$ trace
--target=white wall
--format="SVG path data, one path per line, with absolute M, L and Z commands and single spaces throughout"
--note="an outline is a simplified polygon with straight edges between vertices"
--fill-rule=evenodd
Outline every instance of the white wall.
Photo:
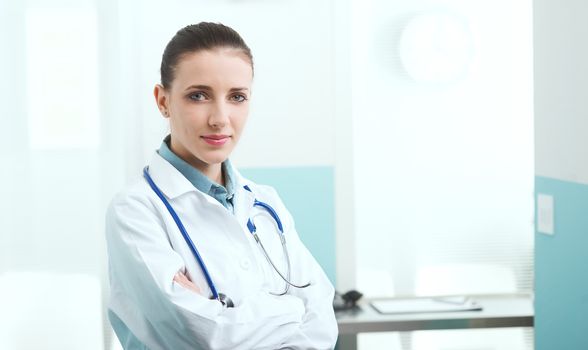
M 577 67 L 584 67 L 588 61 L 588 48 L 582 40 L 588 36 L 588 28 L 583 17 L 588 9 L 584 1 L 576 0 L 555 3 L 535 0 L 535 19 L 541 23 L 549 22 L 550 26 L 535 26 L 535 61 L 540 70 L 535 71 L 535 110 L 536 166 L 536 175 L 580 183 L 588 184 L 588 105 L 586 101 L 585 83 L 588 79 L 588 71 Z

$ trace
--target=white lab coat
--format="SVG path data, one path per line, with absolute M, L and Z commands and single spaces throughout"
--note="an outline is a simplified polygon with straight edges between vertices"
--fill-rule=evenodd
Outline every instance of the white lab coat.
M 211 293 L 201 269 L 165 206 L 143 178 L 114 198 L 107 212 L 106 225 L 111 291 L 109 308 L 143 344 L 152 349 L 333 349 L 337 338 L 337 326 L 332 305 L 334 290 L 324 272 L 299 239 L 291 216 L 272 187 L 258 185 L 245 179 L 235 171 L 236 183 L 233 214 L 212 197 L 199 191 L 176 169 L 156 153 L 148 167 L 151 177 L 173 206 L 202 257 L 219 292 L 228 295 L 235 304 L 235 308 L 223 308 L 218 301 L 209 299 Z M 284 285 L 267 261 L 246 226 L 247 220 L 252 216 L 263 244 L 273 260 L 284 273 L 287 269 L 274 220 L 262 209 L 253 206 L 254 197 L 269 204 L 274 208 L 282 220 L 291 262 L 291 281 L 300 285 L 311 281 L 311 286 L 304 289 L 291 288 L 286 296 L 274 296 L 269 292 L 283 292 Z M 172 280 L 178 271 L 184 272 L 201 290 L 201 295 L 187 289 Z M 253 192 L 244 190 L 243 185 L 248 185 Z

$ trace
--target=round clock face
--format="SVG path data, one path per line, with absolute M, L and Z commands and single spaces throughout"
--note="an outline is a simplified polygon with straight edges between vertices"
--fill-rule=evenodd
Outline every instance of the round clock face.
M 455 81 L 466 74 L 473 55 L 473 48 L 472 37 L 466 22 L 460 17 L 446 13 L 432 13 L 419 15 L 411 20 L 402 31 L 399 46 L 400 59 L 407 72 L 414 80 L 441 83 Z

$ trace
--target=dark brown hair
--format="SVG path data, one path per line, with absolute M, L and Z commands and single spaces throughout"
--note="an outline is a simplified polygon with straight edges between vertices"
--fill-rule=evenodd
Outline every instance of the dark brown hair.
M 179 60 L 185 55 L 197 52 L 203 50 L 209 50 L 226 47 L 241 50 L 249 60 L 253 71 L 253 58 L 250 49 L 240 35 L 233 29 L 220 23 L 200 22 L 201 23 L 186 26 L 178 31 L 166 46 L 162 58 L 160 70 L 161 78 L 161 83 L 164 88 L 168 89 L 175 77 L 174 73 Z

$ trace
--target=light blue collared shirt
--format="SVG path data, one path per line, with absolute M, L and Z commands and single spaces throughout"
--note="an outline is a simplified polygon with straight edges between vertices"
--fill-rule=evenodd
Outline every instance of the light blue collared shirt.
M 226 187 L 214 182 L 198 170 L 171 151 L 170 147 L 171 135 L 168 135 L 163 141 L 158 151 L 161 156 L 172 165 L 200 191 L 209 195 L 214 198 L 233 213 L 233 200 L 235 191 L 234 176 L 234 172 L 231 164 L 228 159 L 222 163 L 222 171 L 225 179 Z

